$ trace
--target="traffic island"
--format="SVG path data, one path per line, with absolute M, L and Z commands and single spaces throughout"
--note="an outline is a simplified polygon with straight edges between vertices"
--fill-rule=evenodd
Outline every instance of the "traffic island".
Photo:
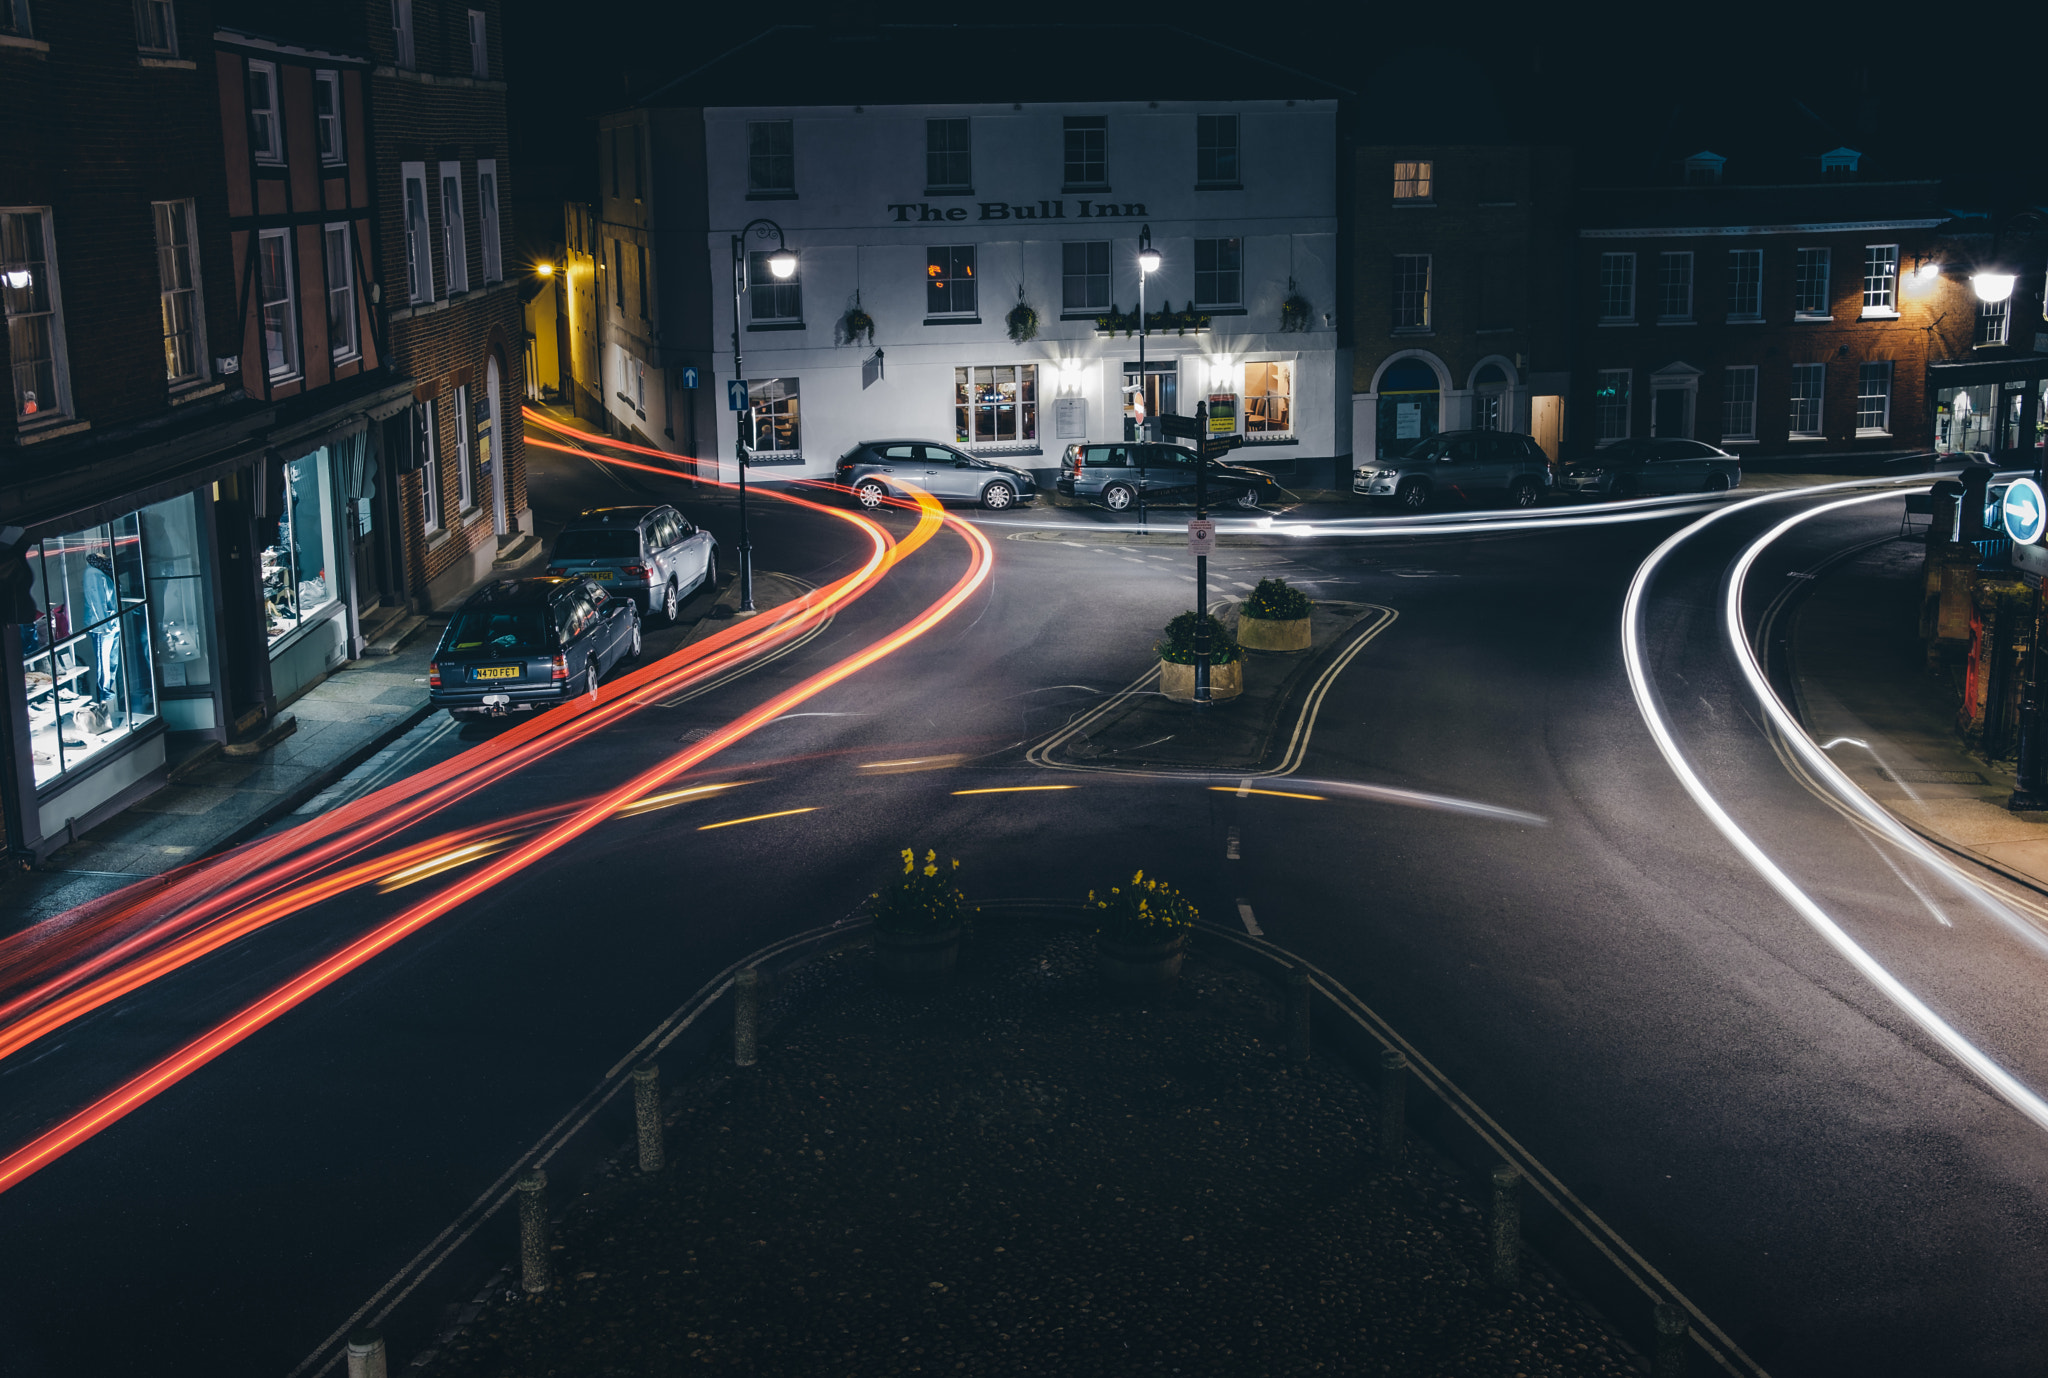
M 1291 1058 L 1280 992 L 1197 934 L 1173 993 L 1134 1005 L 1104 992 L 1091 935 L 1045 911 L 978 919 L 951 989 L 910 998 L 877 986 L 867 949 L 840 950 L 773 984 L 751 1067 L 688 1080 L 667 1103 L 667 1146 L 658 1171 L 642 1175 L 628 1156 L 550 1228 L 546 1291 L 501 1287 L 423 1369 L 438 1377 L 722 1371 L 772 1375 L 1246 1373 L 1619 1375 L 1638 1372 L 1627 1347 L 1544 1273 L 1525 1266 L 1512 1287 L 1498 1286 L 1483 1192 L 1417 1142 L 1393 1162 L 1376 1151 L 1377 1096 L 1341 1058 Z
M 1265 773 L 1285 768 L 1306 744 L 1316 708 L 1329 683 L 1397 614 L 1381 605 L 1328 600 L 1315 603 L 1309 620 L 1309 645 L 1305 651 L 1284 652 L 1240 649 L 1242 692 L 1201 709 L 1171 697 L 1156 671 L 1128 690 L 1066 725 L 1027 753 L 1034 764 L 1072 768 Z M 1235 638 L 1239 625 L 1239 607 L 1233 602 L 1215 613 Z

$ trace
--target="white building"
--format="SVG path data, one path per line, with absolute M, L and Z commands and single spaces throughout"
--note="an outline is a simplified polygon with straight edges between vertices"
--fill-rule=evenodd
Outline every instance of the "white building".
M 1351 375 L 1338 338 L 1337 90 L 1173 29 L 883 27 L 851 31 L 788 26 L 767 33 L 600 124 L 605 402 L 618 425 L 733 476 L 735 429 L 745 431 L 757 477 L 822 477 L 859 440 L 925 437 L 1050 471 L 1070 441 L 1123 439 L 1139 371 L 1137 250 L 1145 228 L 1162 262 L 1146 283 L 1145 386 L 1148 412 L 1211 410 L 1211 429 L 1243 435 L 1243 454 L 1296 487 L 1334 487 L 1350 456 Z M 747 234 L 751 284 L 740 304 L 748 410 L 727 409 L 733 365 L 733 238 L 754 220 L 772 221 L 799 260 L 793 279 L 775 280 L 762 262 L 779 237 L 765 224 Z M 968 37 L 997 51 L 1095 52 L 1096 73 L 1002 65 L 935 80 Z M 1017 101 L 1027 86 L 1041 95 L 1099 92 L 1103 98 Z M 915 92 L 919 103 L 873 103 L 867 95 Z M 1181 99 L 1205 88 L 1231 99 Z M 780 78 L 761 80 L 768 55 Z

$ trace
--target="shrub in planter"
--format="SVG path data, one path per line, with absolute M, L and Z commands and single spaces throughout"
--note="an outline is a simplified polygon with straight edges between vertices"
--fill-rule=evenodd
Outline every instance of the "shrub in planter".
M 869 911 L 874 925 L 878 968 L 884 983 L 900 989 L 930 989 L 949 983 L 955 969 L 961 929 L 967 911 L 963 893 L 952 883 L 958 860 L 941 869 L 934 851 L 929 851 L 921 868 L 912 849 L 901 851 L 902 873 L 894 883 L 870 895 Z
M 1289 651 L 1307 649 L 1310 644 L 1311 599 L 1281 579 L 1265 577 L 1245 600 L 1240 610 L 1239 641 L 1246 649 Z
M 1161 691 L 1169 697 L 1182 701 L 1192 701 L 1194 696 L 1195 637 L 1199 622 L 1196 612 L 1188 611 L 1174 618 L 1167 626 L 1164 638 L 1154 647 L 1161 660 Z M 1242 692 L 1242 657 L 1238 646 L 1222 623 L 1211 615 L 1209 636 L 1210 696 L 1212 701 L 1234 698 Z
M 1148 880 L 1140 870 L 1127 885 L 1089 894 L 1088 907 L 1096 925 L 1099 970 L 1105 981 L 1115 988 L 1136 994 L 1170 987 L 1176 982 L 1185 952 L 1185 936 L 1199 913 L 1186 897 L 1164 881 Z

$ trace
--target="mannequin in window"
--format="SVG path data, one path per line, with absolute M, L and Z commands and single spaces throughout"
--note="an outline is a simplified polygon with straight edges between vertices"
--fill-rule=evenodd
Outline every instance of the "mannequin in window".
M 95 552 L 87 556 L 87 566 L 84 576 L 84 599 L 93 647 L 94 681 L 92 696 L 94 704 L 102 704 L 111 698 L 116 701 L 107 708 L 107 726 L 117 725 L 119 715 L 118 679 L 121 669 L 119 606 L 116 578 L 111 562 L 104 553 Z

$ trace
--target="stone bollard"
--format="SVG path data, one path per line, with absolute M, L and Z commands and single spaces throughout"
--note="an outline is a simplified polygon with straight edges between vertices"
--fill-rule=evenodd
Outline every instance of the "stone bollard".
M 734 1060 L 736 1066 L 747 1067 L 755 1065 L 759 1007 L 759 971 L 749 966 L 738 973 L 734 981 Z
M 550 1287 L 551 1260 L 547 1206 L 545 1192 L 547 1181 L 545 1171 L 536 1168 L 521 1176 L 515 1186 L 519 1199 L 522 1282 L 527 1293 L 541 1293 Z
M 1388 1049 L 1382 1054 L 1380 1060 L 1379 1153 L 1381 1158 L 1390 1162 L 1399 1160 L 1403 1152 L 1405 1140 L 1405 1102 L 1409 1065 L 1405 1055 L 1397 1050 Z
M 387 1378 L 387 1362 L 385 1342 L 381 1332 L 369 1327 L 350 1332 L 346 1344 L 346 1366 L 347 1378 Z
M 1307 1061 L 1311 1052 L 1311 1007 L 1312 989 L 1307 971 L 1298 966 L 1286 973 L 1286 1039 L 1289 1058 L 1294 1061 Z
M 639 1168 L 642 1173 L 650 1174 L 660 1172 L 664 1161 L 664 1127 L 661 1113 L 659 1071 L 658 1064 L 648 1062 L 634 1068 L 632 1074 Z
M 1685 1310 L 1676 1304 L 1661 1301 L 1654 1306 L 1656 1340 L 1652 1372 L 1654 1378 L 1685 1378 L 1689 1335 L 1689 1319 Z
M 1492 1171 L 1491 1180 L 1493 1191 L 1491 1219 L 1491 1281 L 1493 1286 L 1503 1291 L 1513 1291 L 1520 1283 L 1520 1211 L 1517 1189 L 1521 1179 L 1519 1172 L 1512 1165 L 1501 1164 Z

